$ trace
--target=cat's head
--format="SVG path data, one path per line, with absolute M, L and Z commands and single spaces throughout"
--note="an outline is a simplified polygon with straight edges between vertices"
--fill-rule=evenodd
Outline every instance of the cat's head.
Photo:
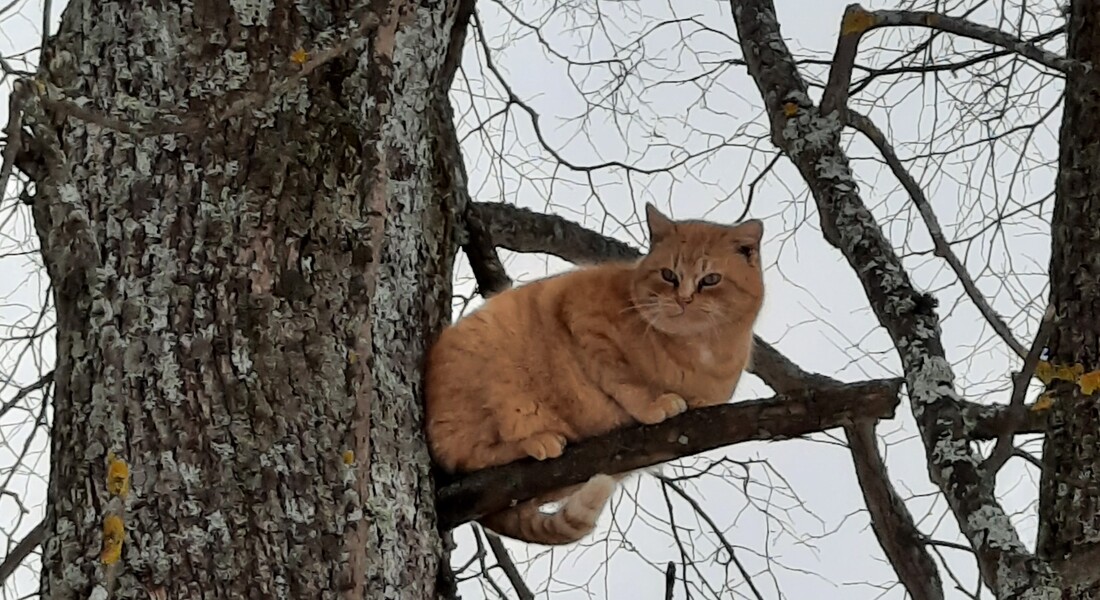
M 729 226 L 702 221 L 674 221 L 662 214 L 650 203 L 646 207 L 650 239 L 650 251 L 637 265 L 632 286 L 632 300 L 642 318 L 657 330 L 674 335 L 693 335 L 735 324 L 751 327 L 760 309 L 764 293 L 760 254 L 763 223 L 756 219 Z

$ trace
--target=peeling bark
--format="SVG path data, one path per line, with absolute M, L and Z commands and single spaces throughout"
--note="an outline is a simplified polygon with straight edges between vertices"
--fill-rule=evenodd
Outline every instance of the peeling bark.
M 419 363 L 427 340 L 448 320 L 456 209 L 440 194 L 432 147 L 431 110 L 456 13 L 455 2 L 218 1 L 121 3 L 72 0 L 46 52 L 40 74 L 46 86 L 27 109 L 36 139 L 53 147 L 33 210 L 44 258 L 55 292 L 58 323 L 55 414 L 41 592 L 44 598 L 434 598 L 440 554 L 428 457 L 422 438 Z M 102 525 L 117 516 L 123 526 L 122 550 L 114 562 Z M 202 124 L 202 130 L 168 134 L 173 121 Z M 120 493 L 119 477 L 129 480 L 129 493 Z
M 1073 0 L 1069 6 L 1067 58 L 1095 65 L 1091 72 L 1072 71 L 1067 77 L 1060 141 L 1059 167 L 1052 224 L 1052 250 L 1050 266 L 1051 301 L 1058 317 L 1049 345 L 1050 361 L 1060 365 L 1082 364 L 1086 373 L 1100 368 L 1100 204 L 1100 72 L 1094 67 L 1100 64 L 1100 0 Z M 1043 450 L 1043 477 L 1040 487 L 1038 553 L 1059 566 L 1067 589 L 1065 598 L 1079 599 L 1100 597 L 1100 404 L 1100 394 L 1085 394 L 1073 383 L 1058 382 L 1051 388 L 1056 398 L 1049 415 L 1049 427 Z

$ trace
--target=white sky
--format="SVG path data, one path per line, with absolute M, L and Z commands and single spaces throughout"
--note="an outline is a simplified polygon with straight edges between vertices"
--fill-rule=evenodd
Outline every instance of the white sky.
M 744 210 L 748 184 L 773 157 L 758 91 L 741 66 L 728 65 L 706 89 L 683 82 L 723 60 L 740 58 L 728 3 L 602 2 L 604 31 L 593 31 L 588 1 L 560 8 L 542 32 L 553 50 L 579 61 L 610 58 L 609 39 L 624 43 L 669 15 L 688 21 L 655 29 L 633 56 L 649 61 L 626 81 L 617 116 L 597 110 L 578 122 L 587 107 L 558 59 L 549 58 L 537 39 L 491 1 L 479 4 L 493 58 L 513 91 L 540 115 L 540 126 L 549 146 L 574 165 L 587 165 L 615 160 L 652 168 L 671 162 L 660 141 L 697 152 L 725 141 L 729 144 L 666 175 L 646 176 L 608 169 L 591 173 L 594 192 L 585 175 L 559 166 L 535 143 L 529 115 L 516 107 L 464 141 L 473 197 L 555 212 L 635 244 L 644 240 L 637 212 L 650 200 L 677 216 L 732 221 Z M 739 465 L 697 482 L 694 495 L 733 542 L 764 598 L 903 598 L 902 588 L 881 589 L 895 579 L 870 531 L 848 453 L 837 431 L 808 441 L 744 444 L 705 456 L 752 462 L 746 488 Z M 976 235 L 994 216 L 1037 201 L 1051 191 L 1059 112 L 1055 109 L 1038 128 L 1015 133 L 1006 144 L 989 145 L 981 140 L 1034 120 L 1056 107 L 1061 84 L 1021 66 L 1013 91 L 1036 89 L 1035 95 L 1002 99 L 996 87 L 946 75 L 947 89 L 911 76 L 891 90 L 873 86 L 852 101 L 890 134 L 903 158 L 926 154 L 907 163 L 926 189 L 950 238 Z M 757 331 L 803 367 L 847 380 L 897 375 L 899 367 L 887 337 L 878 328 L 849 266 L 820 236 L 816 211 L 795 171 L 782 159 L 759 186 L 749 216 L 765 219 L 768 298 Z M 666 502 L 653 478 L 632 478 L 593 544 L 551 552 L 512 543 L 530 586 L 553 598 L 663 598 L 663 565 L 679 556 L 668 531 Z M 891 174 L 874 162 L 870 146 L 858 139 L 851 148 L 864 199 L 887 226 L 887 234 L 905 253 L 917 285 L 938 295 L 945 339 L 962 391 L 972 400 L 1006 402 L 1009 371 L 1017 366 L 968 301 L 944 263 L 931 257 L 926 230 Z M 978 235 L 970 246 L 956 246 L 983 291 L 1026 344 L 1044 307 L 1050 200 L 1039 209 L 1020 212 L 1006 226 Z M 896 420 L 879 425 L 891 475 L 926 534 L 958 542 L 955 524 L 930 483 L 907 401 Z M 798 56 L 826 59 L 832 53 L 845 0 L 776 0 L 784 35 Z M 30 443 L 38 458 L 14 472 L 10 488 L 19 493 L 29 514 L 22 516 L 11 496 L 0 496 L 0 528 L 17 541 L 42 515 L 47 464 L 41 435 Z M 737 597 L 752 597 L 737 572 L 713 561 L 714 537 L 683 502 L 673 497 L 682 537 L 693 541 L 697 571 L 688 573 L 693 586 L 734 587 Z M 42 298 L 42 285 L 31 269 L 31 256 L 0 261 L 0 325 L 26 321 Z M 471 36 L 455 99 L 463 118 L 460 135 L 504 105 L 482 98 L 470 114 L 467 90 L 500 98 Z M 1036 473 L 1015 460 L 1002 471 L 1000 490 L 1029 544 L 1033 538 Z M 41 3 L 25 0 L 0 16 L 0 57 L 26 51 L 40 39 Z M 7 476 L 30 431 L 27 412 L 13 411 L 0 418 L 0 481 Z M 562 269 L 565 264 L 540 257 L 507 255 L 509 273 L 523 281 Z M 6 199 L 1 246 L 6 250 L 33 234 L 26 207 L 11 213 Z M 916 32 L 873 33 L 862 45 L 861 63 L 871 63 L 870 47 L 901 48 Z M 970 590 L 977 578 L 970 556 L 955 549 L 941 551 Z M 1007 114 L 1002 120 L 964 111 L 954 99 L 984 99 Z M 511 8 L 529 22 L 542 22 L 550 2 L 529 0 Z M 5 590 L 11 598 L 31 593 L 38 581 L 24 568 Z M 24 360 L 15 372 L 16 386 L 36 380 L 35 364 Z M 770 396 L 766 387 L 751 377 L 736 398 Z M 1061 24 L 1051 15 L 1039 21 L 1023 20 L 1029 36 Z M 970 17 L 992 25 L 1013 26 L 1015 12 L 999 23 L 992 7 Z M 469 527 L 463 527 L 456 565 L 473 553 Z M 584 89 L 595 91 L 607 80 L 605 68 L 591 70 Z M 12 373 L 17 345 L 0 345 L 6 373 Z M 482 598 L 481 584 L 471 580 L 461 588 L 466 599 Z M 959 53 L 976 46 L 956 39 L 937 48 Z M 946 573 L 942 573 L 949 598 L 963 598 Z M 459 291 L 471 289 L 463 263 Z M 586 71 L 574 66 L 570 74 L 579 81 Z M 0 389 L 4 401 L 18 388 Z M 968 141 L 964 151 L 942 152 Z M 1027 173 L 1012 177 L 1018 161 Z M 55 20 L 64 3 L 54 2 Z M 682 464 L 702 465 L 701 457 Z

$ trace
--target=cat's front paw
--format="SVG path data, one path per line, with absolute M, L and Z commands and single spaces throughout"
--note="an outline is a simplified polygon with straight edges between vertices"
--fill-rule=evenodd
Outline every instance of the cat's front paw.
M 658 397 L 643 413 L 639 415 L 639 420 L 645 424 L 654 424 L 662 422 L 686 411 L 688 407 L 684 398 L 677 394 L 673 393 L 665 393 Z
M 521 447 L 529 456 L 541 461 L 561 456 L 567 441 L 563 435 L 550 432 L 543 432 L 532 435 L 521 442 Z

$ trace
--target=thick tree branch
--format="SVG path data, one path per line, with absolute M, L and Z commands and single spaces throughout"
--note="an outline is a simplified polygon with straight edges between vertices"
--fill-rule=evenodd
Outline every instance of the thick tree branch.
M 631 260 L 641 256 L 641 252 L 628 244 L 586 228 L 575 222 L 559 216 L 537 212 L 503 203 L 488 203 L 474 202 L 471 207 L 490 235 L 494 245 L 523 253 L 546 253 L 576 264 L 589 264 L 612 260 Z M 764 340 L 755 336 L 753 363 L 748 370 L 759 377 L 774 390 L 780 393 L 810 385 L 828 385 L 837 382 L 829 377 L 804 371 Z M 1045 413 L 1030 410 L 1018 429 L 1013 430 L 1004 405 L 984 405 L 963 401 L 964 419 L 976 424 L 970 435 L 976 440 L 994 439 L 1008 430 L 1021 434 L 1042 433 L 1045 428 Z
M 921 537 L 914 520 L 887 477 L 874 437 L 874 418 L 845 426 L 854 463 L 876 535 L 888 558 L 912 597 L 918 600 L 937 600 L 942 597 L 942 584 L 936 566 L 922 544 L 908 543 Z M 491 222 L 487 227 L 494 233 L 496 242 L 522 252 L 544 252 L 577 262 L 596 262 L 609 259 L 630 259 L 641 255 L 637 250 L 558 216 L 543 214 L 502 204 L 478 204 L 478 211 Z M 799 390 L 835 387 L 843 384 L 829 377 L 804 371 L 765 341 L 757 337 L 750 370 L 778 393 L 793 393 Z
M 920 213 L 933 242 L 935 255 L 944 259 L 958 278 L 967 295 L 1001 339 L 1022 359 L 1027 355 L 1027 349 L 1016 338 L 1007 324 L 984 297 L 960 260 L 955 254 L 943 233 L 937 217 L 921 186 L 912 176 L 904 166 L 884 134 L 868 116 L 849 110 L 845 110 L 845 120 L 848 125 L 860 132 L 877 148 L 894 175 L 899 181 Z
M 868 420 L 846 425 L 844 429 L 860 488 L 870 515 L 871 525 L 879 543 L 902 583 L 914 600 L 943 600 L 943 586 L 937 565 L 923 544 L 919 543 L 922 536 L 911 513 L 889 480 L 884 461 L 878 449 L 875 433 L 875 422 Z M 804 387 L 823 387 L 843 385 L 832 378 L 803 370 L 764 341 L 758 339 L 754 351 L 754 362 L 759 363 L 755 373 L 777 392 L 783 393 Z
M 499 258 L 491 237 L 485 225 L 480 219 L 476 211 L 468 208 L 465 214 L 465 220 L 467 240 L 462 247 L 469 261 L 477 284 L 478 292 L 484 297 L 488 297 L 510 288 L 512 282 Z M 468 207 L 474 205 L 470 203 Z
M 504 203 L 479 203 L 472 204 L 473 211 L 485 226 L 495 246 L 519 252 L 549 254 L 575 264 L 588 264 L 614 260 L 633 260 L 642 254 L 630 245 L 590 230 L 574 222 L 561 217 L 537 212 Z
M 861 422 L 844 428 L 860 488 L 871 518 L 871 526 L 883 550 L 905 588 L 914 600 L 940 600 L 944 599 L 943 584 L 937 565 L 921 541 L 922 537 L 913 517 L 890 482 L 884 461 L 878 449 L 874 423 Z
M 975 551 L 983 579 L 998 597 L 1058 597 L 1058 578 L 1049 565 L 1028 552 L 988 482 L 982 476 L 980 459 L 969 444 L 973 424 L 963 420 L 964 405 L 953 388 L 954 375 L 944 353 L 934 299 L 915 290 L 898 256 L 860 197 L 848 160 L 841 146 L 841 123 L 836 112 L 824 114 L 813 105 L 808 89 L 783 38 L 771 0 L 731 0 L 732 12 L 748 69 L 762 95 L 772 126 L 772 138 L 799 170 L 816 202 L 825 238 L 845 256 L 862 285 L 879 322 L 890 335 L 901 358 L 912 408 L 926 449 L 931 479 L 940 487 L 962 531 Z
M 476 472 L 442 486 L 437 497 L 440 528 L 448 529 L 550 491 L 582 482 L 599 473 L 616 474 L 640 469 L 679 458 L 747 441 L 788 439 L 847 425 L 858 420 L 892 418 L 897 404 L 901 380 L 879 380 L 802 391 L 780 396 L 692 410 L 659 424 L 625 428 L 569 446 L 561 458 L 540 462 L 530 459 Z
M 447 95 L 441 93 L 436 101 L 439 116 L 436 120 L 436 142 L 437 162 L 442 166 L 441 193 L 454 195 L 456 205 L 463 216 L 462 221 L 465 230 L 462 242 L 462 248 L 468 259 L 478 287 L 478 292 L 486 298 L 511 287 L 512 283 L 499 259 L 491 237 L 469 195 L 466 168 L 454 124 L 453 108 Z

